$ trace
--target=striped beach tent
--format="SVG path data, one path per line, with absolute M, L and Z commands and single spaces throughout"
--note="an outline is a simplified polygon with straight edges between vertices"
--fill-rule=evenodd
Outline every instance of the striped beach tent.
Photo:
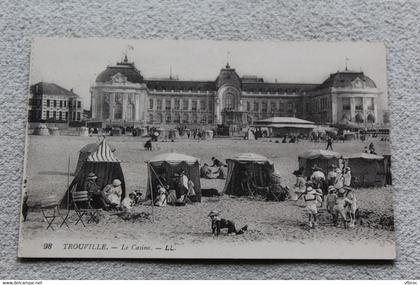
M 100 189 L 103 189 L 106 185 L 111 184 L 114 179 L 119 179 L 121 182 L 122 194 L 122 198 L 124 198 L 126 193 L 124 175 L 120 163 L 121 161 L 117 158 L 108 144 L 103 140 L 98 146 L 96 150 L 89 155 L 86 160 L 76 174 L 74 178 L 62 200 L 61 205 L 63 207 L 67 207 L 71 201 L 71 191 L 83 191 L 86 180 L 89 173 L 94 173 L 97 177 L 96 181 Z
M 99 140 L 98 142 L 90 143 L 86 145 L 82 148 L 80 149 L 79 154 L 77 165 L 74 174 L 75 174 L 79 171 L 84 163 L 91 154 L 97 151 L 98 147 L 102 144 L 101 143 Z M 108 143 L 106 144 L 110 147 L 112 152 L 116 152 L 114 151 L 116 150 L 114 146 Z

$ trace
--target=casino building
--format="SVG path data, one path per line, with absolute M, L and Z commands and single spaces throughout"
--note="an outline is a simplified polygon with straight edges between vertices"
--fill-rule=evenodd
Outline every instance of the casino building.
M 265 82 L 263 78 L 255 76 L 241 76 L 228 64 L 220 70 L 215 80 L 203 81 L 187 81 L 175 79 L 171 77 L 164 79 L 145 79 L 135 65 L 125 57 L 123 61 L 108 67 L 97 76 L 95 83 L 91 87 L 91 124 L 106 126 L 174 126 L 182 124 L 189 127 L 206 126 L 210 127 L 217 124 L 234 125 L 241 127 L 253 124 L 254 121 L 272 117 L 295 117 L 321 124 L 354 124 L 374 126 L 382 124 L 381 110 L 378 110 L 378 99 L 381 93 L 374 82 L 362 72 L 344 71 L 333 73 L 322 83 L 314 84 Z

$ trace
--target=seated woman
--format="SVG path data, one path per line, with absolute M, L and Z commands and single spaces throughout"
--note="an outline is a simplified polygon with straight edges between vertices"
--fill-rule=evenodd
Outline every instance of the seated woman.
M 163 186 L 159 185 L 157 187 L 157 191 L 158 195 L 155 200 L 154 205 L 159 207 L 163 207 L 166 206 L 167 202 L 166 193 L 167 193 L 165 188 Z
M 112 208 L 117 208 L 120 206 L 122 193 L 121 182 L 119 179 L 114 179 L 112 183 L 113 184 L 107 184 L 103 190 L 105 194 L 110 203 Z

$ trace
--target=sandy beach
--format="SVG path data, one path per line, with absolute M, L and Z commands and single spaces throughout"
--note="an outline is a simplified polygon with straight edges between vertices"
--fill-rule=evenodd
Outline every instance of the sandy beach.
M 359 208 L 366 214 L 355 228 L 347 229 L 332 226 L 329 215 L 321 210 L 319 227 L 311 230 L 306 224 L 307 217 L 300 201 L 271 202 L 245 197 L 237 197 L 225 195 L 218 198 L 203 197 L 202 203 L 189 204 L 184 207 L 151 207 L 149 201 L 135 207 L 134 212 L 143 214 L 138 219 L 126 221 L 108 212 L 102 212 L 99 224 L 91 223 L 84 227 L 79 224 L 74 226 L 75 214 L 70 212 L 69 221 L 70 228 L 55 226 L 55 231 L 47 230 L 40 211 L 35 209 L 29 212 L 28 219 L 21 227 L 21 240 L 98 240 L 116 243 L 127 241 L 142 243 L 153 243 L 178 247 L 220 244 L 234 244 L 253 245 L 264 242 L 280 244 L 304 245 L 316 241 L 327 249 L 334 244 L 340 248 L 344 245 L 366 245 L 373 244 L 379 248 L 393 249 L 394 235 L 393 227 L 387 221 L 393 217 L 392 207 L 393 196 L 391 187 L 356 189 Z M 298 154 L 308 149 L 326 148 L 323 143 L 302 142 L 295 144 L 286 144 L 276 143 L 274 138 L 248 142 L 240 139 L 216 139 L 209 141 L 178 140 L 174 142 L 159 142 L 157 151 L 148 152 L 143 150 L 144 139 L 131 137 L 109 137 L 106 141 L 117 148 L 116 155 L 121 161 L 128 191 L 139 189 L 144 192 L 147 180 L 145 162 L 158 153 L 175 151 L 200 158 L 202 163 L 209 162 L 212 156 L 224 159 L 241 152 L 254 152 L 265 156 L 272 160 L 276 170 L 283 178 L 286 185 L 292 186 L 296 180 L 292 172 L 298 168 Z M 68 177 L 67 172 L 67 164 L 70 156 L 70 173 L 74 171 L 77 162 L 78 150 L 85 145 L 96 141 L 96 137 L 47 137 L 29 136 L 26 175 L 30 206 L 36 206 L 44 196 L 54 194 L 60 196 L 65 194 Z M 224 218 L 233 220 L 238 227 L 248 225 L 249 229 L 246 234 L 238 236 L 221 235 L 217 238 L 212 236 L 208 214 L 212 210 L 219 210 Z M 361 152 L 366 143 L 334 143 L 334 152 Z M 217 188 L 221 193 L 225 181 L 216 179 L 201 179 L 201 188 Z M 385 151 L 387 146 L 385 142 L 374 141 L 378 152 Z

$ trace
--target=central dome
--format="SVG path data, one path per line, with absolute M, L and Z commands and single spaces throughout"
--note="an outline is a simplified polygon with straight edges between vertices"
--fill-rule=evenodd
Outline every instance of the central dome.
M 114 66 L 109 66 L 97 76 L 96 81 L 97 82 L 103 83 L 112 82 L 112 78 L 118 73 L 126 77 L 128 82 L 135 83 L 143 83 L 144 81 L 143 77 L 140 72 L 135 66 L 134 63 L 129 63 L 127 59 L 127 57 L 125 57 L 124 61 L 118 63 Z
M 228 63 L 225 68 L 222 68 L 216 80 L 216 87 L 219 88 L 223 85 L 230 85 L 238 88 L 239 90 L 241 87 L 241 80 L 237 73 L 236 73 L 235 69 L 231 68 L 230 67 Z
M 376 83 L 362 72 L 354 72 L 345 70 L 347 71 L 338 72 L 331 74 L 329 78 L 324 81 L 318 88 L 320 89 L 329 88 L 342 88 L 353 87 L 353 85 L 358 86 L 359 82 L 361 87 L 368 88 L 377 88 Z

